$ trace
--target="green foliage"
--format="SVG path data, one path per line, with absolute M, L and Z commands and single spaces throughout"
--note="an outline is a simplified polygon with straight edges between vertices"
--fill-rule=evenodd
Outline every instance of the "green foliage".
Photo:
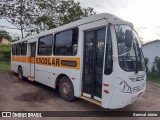
M 34 1 L 30 0 L 4 0 L 1 2 L 0 11 L 0 17 L 4 18 L 5 19 L 16 27 L 17 29 L 21 30 L 22 34 L 22 38 L 23 37 L 23 33 L 25 29 L 27 31 L 33 27 L 32 24 L 33 26 L 32 22 L 33 23 L 35 17 L 33 17 L 37 14 L 36 11 L 36 6 Z
M 152 81 L 159 82 L 160 84 L 160 74 L 156 73 L 152 73 L 154 72 L 150 73 L 147 73 L 147 79 Z
M 5 71 L 9 71 L 10 67 L 10 64 L 6 62 L 0 62 L 0 72 Z
M 41 0 L 41 1 L 37 3 L 38 9 L 39 10 L 40 10 L 41 15 L 35 19 L 34 24 L 38 27 L 35 29 L 31 29 L 33 30 L 29 32 L 33 32 L 33 31 L 38 33 L 42 31 L 47 30 L 63 25 L 80 19 L 91 15 L 96 14 L 93 10 L 94 9 L 89 7 L 87 8 L 81 8 L 80 4 L 78 1 L 77 3 L 72 0 L 66 0 L 68 1 L 60 0 Z
M 56 12 L 59 13 L 59 16 L 58 16 L 60 20 L 61 23 L 59 24 L 61 25 L 69 23 L 73 21 L 75 21 L 81 19 L 81 18 L 89 16 L 95 14 L 95 11 L 94 13 L 93 8 L 81 8 L 80 4 L 79 2 L 75 3 L 73 0 L 63 1 L 63 0 L 60 2 L 62 3 L 58 5 L 57 8 Z
M 2 61 L 4 56 L 4 54 L 2 53 L 0 53 L 0 61 Z
M 0 43 L 4 37 L 5 38 L 10 41 L 12 40 L 12 38 L 9 34 L 9 33 L 4 30 L 0 30 Z
M 154 62 L 152 68 L 152 72 L 156 72 L 160 73 L 160 57 L 156 56 L 154 59 Z
M 156 69 L 154 64 L 153 63 L 151 70 L 153 73 L 156 72 Z
M 0 62 L 5 61 L 5 62 L 9 62 L 11 58 L 11 45 L 0 45 Z
M 93 10 L 94 9 L 89 7 L 87 8 L 83 8 L 81 7 L 79 2 L 74 2 L 74 0 L 33 0 L 10 0 L 8 3 L 8 0 L 3 0 L 2 4 L 0 7 L 0 17 L 4 18 L 5 19 L 9 22 L 17 27 L 17 29 L 21 30 L 22 34 L 22 38 L 23 37 L 23 33 L 25 30 L 28 34 L 26 35 L 30 35 L 41 32 L 42 31 L 47 30 L 66 24 L 76 20 L 78 20 L 84 17 L 96 14 Z

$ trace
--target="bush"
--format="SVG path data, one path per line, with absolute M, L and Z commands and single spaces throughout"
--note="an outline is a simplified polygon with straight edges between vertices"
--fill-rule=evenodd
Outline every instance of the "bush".
M 160 73 L 160 57 L 156 56 L 154 59 L 154 62 L 152 68 L 152 72 L 156 72 Z
M 156 70 L 154 63 L 151 69 L 151 70 L 153 73 L 157 71 Z
M 6 62 L 9 62 L 11 58 L 11 45 L 0 45 L 0 62 L 4 62 L 2 61 Z
M 11 54 L 10 51 L 4 51 L 2 52 L 1 50 L 0 57 L 0 62 L 9 62 L 11 58 Z

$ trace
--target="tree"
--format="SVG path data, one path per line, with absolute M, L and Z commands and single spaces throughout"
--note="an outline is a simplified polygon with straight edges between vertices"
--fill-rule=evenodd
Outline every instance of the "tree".
M 160 73 L 160 57 L 156 56 L 154 59 L 154 64 L 157 72 Z
M 38 8 L 41 12 L 41 13 L 37 19 L 36 19 L 34 23 L 38 26 L 38 29 L 32 30 L 35 31 L 40 32 L 46 30 L 47 30 L 63 25 L 80 19 L 91 15 L 95 14 L 97 13 L 92 10 L 94 9 L 89 7 L 87 8 L 81 8 L 80 4 L 78 1 L 77 3 L 72 0 L 66 0 L 68 1 L 60 0 L 40 0 L 42 1 L 37 3 Z
M 92 10 L 94 9 L 89 7 L 87 8 L 81 8 L 80 3 L 78 2 L 76 3 L 72 0 L 64 1 L 62 0 L 60 4 L 58 4 L 56 11 L 58 13 L 58 17 L 60 21 L 59 25 L 63 25 L 71 22 L 74 21 L 78 20 L 84 17 L 91 16 L 89 15 L 97 14 Z
M 38 33 L 42 31 L 51 29 L 68 23 L 82 18 L 88 16 L 95 14 L 96 14 L 93 10 L 93 8 L 83 8 L 81 7 L 79 2 L 74 2 L 74 0 L 66 0 L 68 1 L 60 0 L 14 0 L 10 0 L 8 3 L 8 0 L 4 0 L 1 2 L 0 11 L 0 17 L 4 18 L 5 19 L 12 24 L 17 27 L 17 29 L 21 30 L 22 36 L 23 39 L 24 30 L 25 31 L 27 32 L 27 35 L 32 35 L 30 34 Z
M 0 30 L 0 42 L 1 42 L 3 38 L 4 38 L 10 41 L 12 40 L 12 38 L 9 34 L 9 33 L 4 30 Z
M 23 39 L 24 34 L 24 30 L 28 30 L 27 31 L 33 27 L 34 16 L 36 16 L 36 10 L 34 5 L 34 1 L 30 0 L 24 1 L 26 0 L 4 0 L 1 2 L 0 11 L 0 17 L 4 18 L 5 19 L 12 24 L 18 29 L 21 30 L 22 37 Z
M 152 72 L 156 72 L 155 64 L 153 64 L 151 70 Z

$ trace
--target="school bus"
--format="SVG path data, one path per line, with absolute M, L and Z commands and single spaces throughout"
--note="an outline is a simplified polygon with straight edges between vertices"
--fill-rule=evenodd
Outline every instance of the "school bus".
M 106 108 L 115 109 L 124 107 L 132 103 L 138 99 L 144 94 L 146 87 L 146 77 L 144 59 L 143 54 L 141 48 L 141 44 L 137 33 L 134 29 L 133 24 L 111 14 L 105 13 L 93 15 L 71 23 L 46 31 L 39 34 L 27 37 L 21 40 L 16 41 L 12 43 L 11 68 L 14 72 L 18 73 L 19 80 L 25 77 L 32 81 L 36 81 L 52 88 L 58 88 L 59 90 L 60 97 L 66 101 L 70 102 L 76 97 L 81 98 L 101 106 L 101 107 Z

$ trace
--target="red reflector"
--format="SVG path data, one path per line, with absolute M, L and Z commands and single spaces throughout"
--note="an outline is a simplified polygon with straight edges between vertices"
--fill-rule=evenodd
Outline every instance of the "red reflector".
M 109 93 L 109 91 L 108 90 L 104 90 L 105 93 Z
M 102 84 L 105 86 L 109 87 L 109 84 Z

